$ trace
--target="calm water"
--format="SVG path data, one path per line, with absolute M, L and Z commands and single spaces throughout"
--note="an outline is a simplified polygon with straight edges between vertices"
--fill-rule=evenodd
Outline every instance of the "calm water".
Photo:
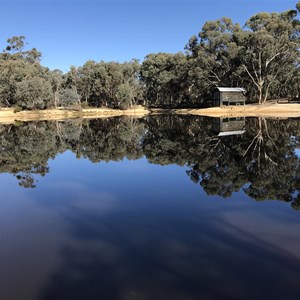
M 14 125 L 1 125 L 0 176 L 1 199 L 0 208 L 0 300 L 71 300 L 84 299 L 131 300 L 254 299 L 300 299 L 300 253 L 300 168 L 299 164 L 300 120 L 233 119 L 213 119 L 198 117 L 159 116 L 142 119 L 116 118 L 86 121 L 39 122 Z

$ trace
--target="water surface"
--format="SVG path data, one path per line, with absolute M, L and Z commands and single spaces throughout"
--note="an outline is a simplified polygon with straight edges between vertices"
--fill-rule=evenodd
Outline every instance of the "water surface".
M 87 121 L 83 120 L 23 123 L 12 125 L 1 125 L 0 176 L 1 199 L 0 206 L 0 299 L 11 300 L 110 299 L 114 300 L 141 299 L 299 299 L 300 251 L 300 198 L 299 193 L 300 181 L 299 156 L 300 120 L 273 120 L 250 118 L 215 119 L 196 117 L 163 115 L 144 119 L 114 118 Z

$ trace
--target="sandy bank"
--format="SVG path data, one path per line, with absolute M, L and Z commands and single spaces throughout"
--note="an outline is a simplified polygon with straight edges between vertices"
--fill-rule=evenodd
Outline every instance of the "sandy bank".
M 300 117 L 300 104 L 292 103 L 283 104 L 271 103 L 273 104 L 257 105 L 235 106 L 229 107 L 218 107 L 202 109 L 174 109 L 170 110 L 154 109 L 149 110 L 139 106 L 132 109 L 125 110 L 121 110 L 105 108 L 95 108 L 83 109 L 79 111 L 59 109 L 52 109 L 36 111 L 26 111 L 16 112 L 11 108 L 4 108 L 0 109 L 0 123 L 13 123 L 17 121 L 51 120 L 59 120 L 75 118 L 81 118 L 85 119 L 94 118 L 101 118 L 119 116 L 125 116 L 142 117 L 151 114 L 170 113 L 187 115 L 187 114 L 203 116 L 220 117 L 237 117 L 241 116 L 250 117 L 268 117 L 279 118 Z
M 285 118 L 300 117 L 300 104 L 296 103 L 292 103 L 282 104 L 273 103 L 269 104 L 260 105 L 254 104 L 242 106 L 221 107 L 217 107 L 202 109 L 180 109 L 176 110 L 176 114 L 188 114 L 204 116 L 219 117 L 238 117 L 242 116 L 247 117 L 264 117 Z
M 8 108 L 0 109 L 0 123 L 13 123 L 17 121 L 24 121 L 47 120 L 59 120 L 77 118 L 81 118 L 85 119 L 92 118 L 98 118 L 120 116 L 125 116 L 141 117 L 146 115 L 150 112 L 148 110 L 142 107 L 137 107 L 137 108 L 125 110 L 121 110 L 104 108 L 95 108 L 83 109 L 79 111 L 74 110 L 54 109 L 39 110 L 27 111 L 14 112 L 14 109 Z

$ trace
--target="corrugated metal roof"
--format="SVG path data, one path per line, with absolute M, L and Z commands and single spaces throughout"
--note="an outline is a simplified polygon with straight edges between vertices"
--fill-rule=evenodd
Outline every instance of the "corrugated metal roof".
M 243 88 L 239 88 L 225 87 L 217 87 L 217 89 L 221 92 L 245 92 L 247 91 Z

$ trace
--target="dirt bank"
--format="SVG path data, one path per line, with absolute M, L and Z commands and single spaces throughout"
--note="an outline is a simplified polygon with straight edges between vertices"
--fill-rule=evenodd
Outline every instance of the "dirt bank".
M 241 116 L 250 117 L 272 117 L 279 118 L 300 117 L 300 104 L 296 103 L 292 103 L 282 104 L 274 103 L 270 104 L 259 105 L 255 104 L 241 106 L 221 107 L 217 107 L 202 109 L 182 109 L 176 110 L 176 114 L 189 114 L 205 116 L 218 117 L 237 117 Z
M 105 108 L 95 108 L 83 109 L 79 111 L 60 109 L 52 109 L 36 111 L 26 111 L 14 112 L 14 109 L 10 108 L 4 108 L 0 109 L 0 123 L 13 123 L 17 121 L 51 120 L 58 120 L 74 118 L 81 118 L 85 119 L 92 118 L 98 118 L 118 116 L 127 116 L 142 117 L 149 114 L 169 113 L 182 114 L 188 114 L 204 116 L 219 117 L 237 117 L 241 116 L 250 117 L 256 117 L 260 116 L 265 117 L 283 118 L 294 117 L 300 117 L 300 104 L 293 104 L 289 103 L 285 104 L 269 103 L 264 105 L 248 105 L 242 106 L 220 107 L 201 109 L 176 109 L 170 110 L 154 109 L 148 110 L 141 106 L 126 110 L 121 110 Z
M 8 108 L 0 109 L 0 123 L 13 123 L 17 121 L 24 121 L 47 120 L 59 120 L 75 118 L 81 118 L 85 119 L 92 118 L 98 118 L 120 116 L 124 116 L 124 115 L 137 117 L 141 117 L 146 115 L 150 112 L 148 110 L 142 107 L 137 107 L 137 108 L 125 110 L 121 110 L 104 108 L 95 108 L 83 109 L 79 111 L 76 110 L 56 109 L 39 110 L 27 111 L 14 112 L 14 109 Z

